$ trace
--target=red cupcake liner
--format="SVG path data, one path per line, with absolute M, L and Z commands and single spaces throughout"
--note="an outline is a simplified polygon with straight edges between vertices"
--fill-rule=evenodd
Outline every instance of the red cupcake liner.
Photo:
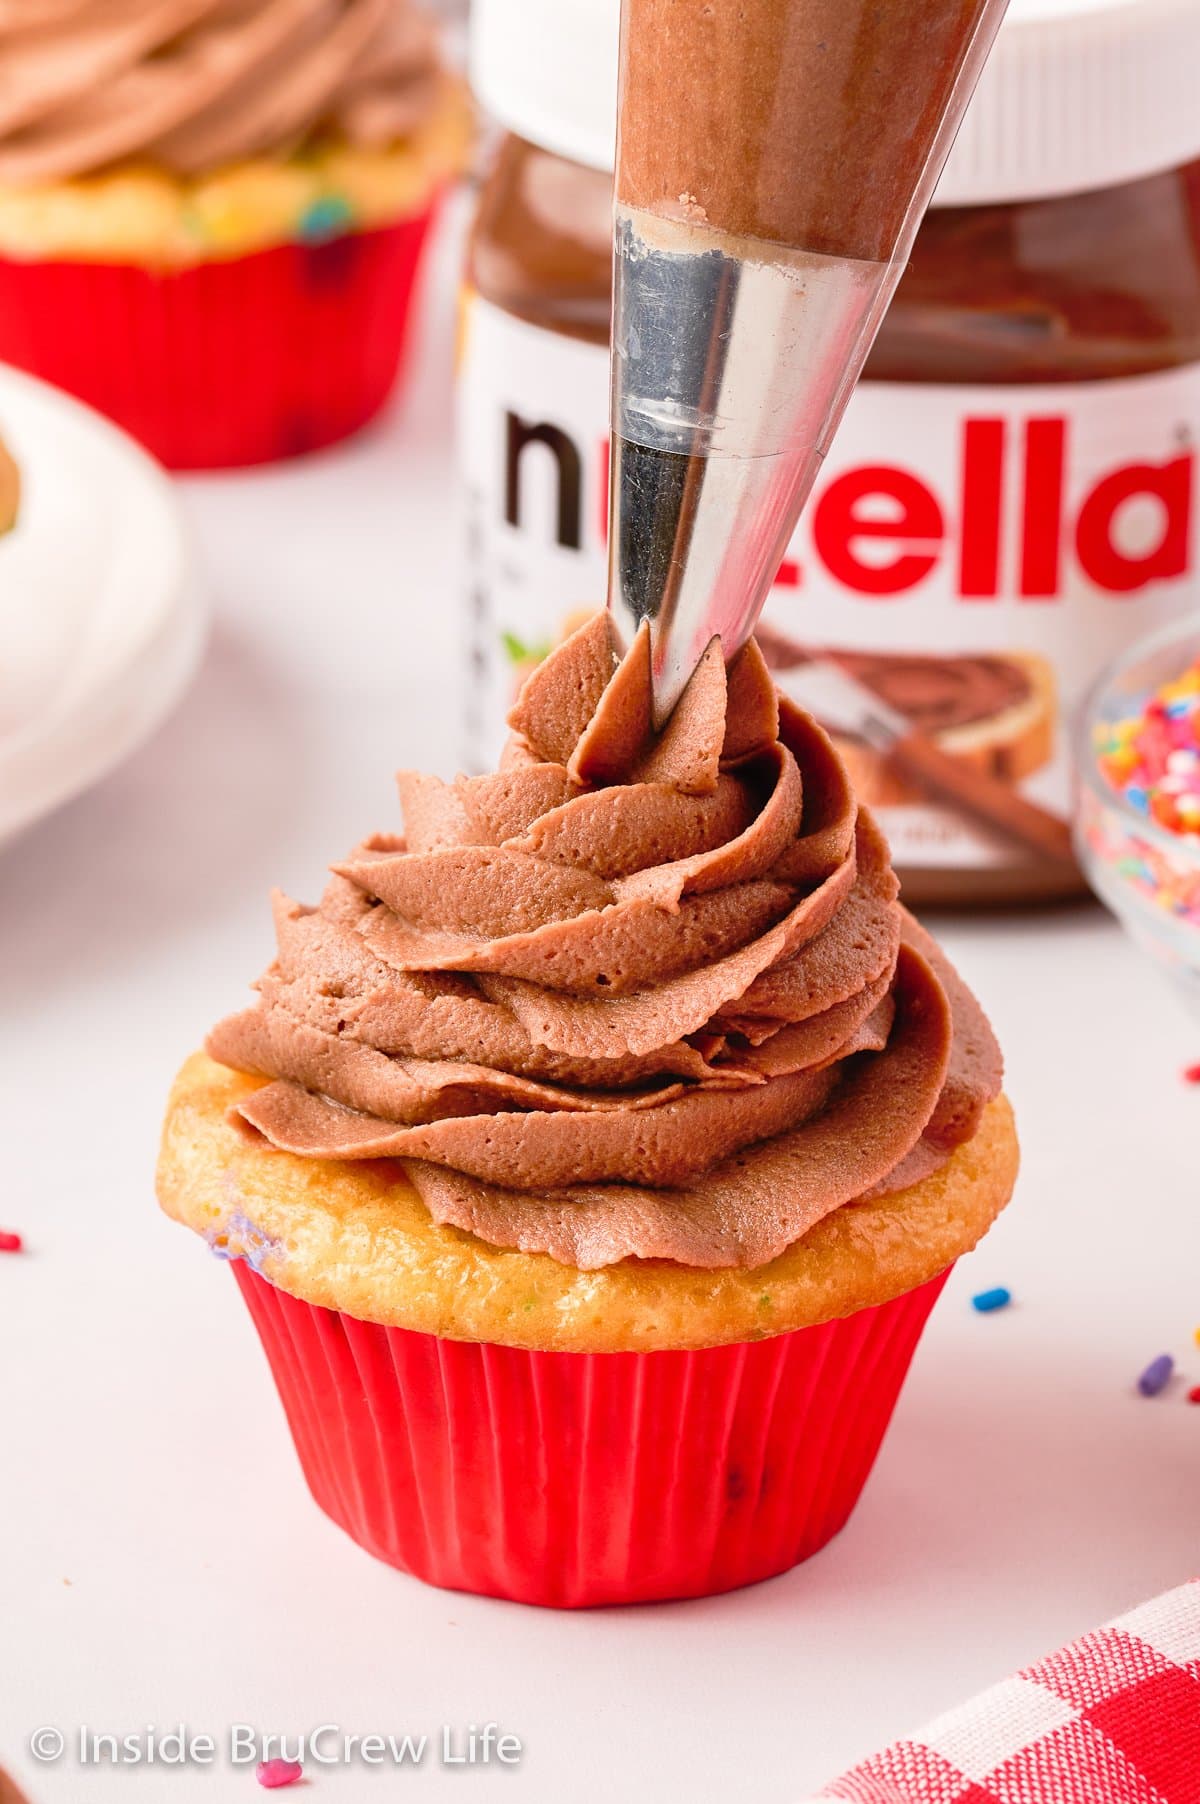
M 294 1299 L 239 1262 L 234 1269 L 269 1359 L 310 1489 L 319 1506 L 368 1552 L 434 1585 L 558 1608 L 641 1602 L 716 1594 L 779 1574 L 823 1547 L 848 1519 L 875 1459 L 926 1319 L 948 1272 L 893 1301 L 846 1318 L 756 1342 L 691 1351 L 591 1354 L 527 1351 L 382 1327 Z
M 363 427 L 385 403 L 402 366 L 414 280 L 435 207 L 382 230 L 346 233 L 320 242 L 292 243 L 237 258 L 211 261 L 179 270 L 61 261 L 38 263 L 0 259 L 0 359 L 67 390 L 121 425 L 168 467 L 177 470 L 246 466 L 288 458 L 332 444 Z

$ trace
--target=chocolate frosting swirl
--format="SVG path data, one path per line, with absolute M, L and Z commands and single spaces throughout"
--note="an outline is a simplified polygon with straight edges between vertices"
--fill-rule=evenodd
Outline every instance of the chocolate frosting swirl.
M 229 162 L 291 149 L 326 131 L 360 145 L 384 146 L 409 133 L 434 106 L 439 66 L 432 22 L 409 0 L 0 0 L 0 183 L 23 185 L 78 176 L 133 159 L 148 160 L 186 177 Z
M 217 1060 L 272 1079 L 237 1106 L 243 1123 L 282 1151 L 336 1159 L 399 1159 L 434 1217 L 500 1246 L 541 1252 L 585 1270 L 635 1256 L 710 1268 L 765 1264 L 836 1207 L 917 1181 L 971 1136 L 1000 1082 L 1000 1053 L 982 1012 L 928 936 L 901 910 L 885 843 L 867 812 L 857 809 L 837 754 L 813 721 L 778 695 L 753 642 L 726 668 L 715 640 L 662 734 L 652 731 L 648 637 L 618 663 L 606 617 L 596 616 L 530 677 L 509 720 L 514 730 L 498 774 L 448 783 L 410 772 L 399 778 L 407 838 L 373 837 L 340 866 L 315 910 L 275 897 L 278 956 L 259 984 L 260 1003 L 220 1024 L 208 1042 Z

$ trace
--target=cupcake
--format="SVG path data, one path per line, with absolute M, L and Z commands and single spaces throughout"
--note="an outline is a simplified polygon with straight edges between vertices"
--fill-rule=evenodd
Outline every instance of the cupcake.
M 995 1039 L 979 1006 L 934 943 L 900 906 L 886 845 L 821 729 L 777 693 L 753 641 L 727 669 L 714 640 L 662 734 L 652 731 L 648 637 L 619 661 L 603 614 L 583 626 L 524 683 L 500 771 L 451 783 L 409 772 L 399 778 L 405 834 L 370 837 L 337 866 L 317 908 L 274 897 L 277 952 L 252 1007 L 222 1022 L 180 1072 L 169 1106 L 158 1181 L 161 1205 L 230 1261 L 264 1343 L 313 1496 L 359 1543 L 386 1561 L 437 1584 L 560 1607 L 704 1595 L 777 1574 L 822 1546 L 846 1521 L 872 1464 L 926 1317 L 955 1259 L 975 1244 L 1011 1195 L 1018 1152 Z
M 363 426 L 385 401 L 400 367 L 414 276 L 438 198 L 463 159 L 467 120 L 460 88 L 440 65 L 434 26 L 412 0 L 12 0 L 0 10 L 0 358 L 63 386 L 119 422 L 172 468 L 256 464 L 326 446 Z

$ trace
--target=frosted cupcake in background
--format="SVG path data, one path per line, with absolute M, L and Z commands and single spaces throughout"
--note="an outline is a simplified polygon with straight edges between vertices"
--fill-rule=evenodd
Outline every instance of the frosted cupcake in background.
M 557 1606 L 636 1601 L 717 1592 L 780 1572 L 823 1545 L 846 1521 L 874 1459 L 926 1318 L 950 1266 L 983 1235 L 1012 1192 L 1018 1152 L 995 1039 L 978 1004 L 931 940 L 901 908 L 886 846 L 822 730 L 776 692 L 753 642 L 726 671 L 714 641 L 662 734 L 652 732 L 647 638 L 618 664 L 605 616 L 596 616 L 525 682 L 500 771 L 451 783 L 410 772 L 400 778 L 406 836 L 374 835 L 338 866 L 318 908 L 275 898 L 276 953 L 253 1007 L 222 1022 L 180 1074 L 170 1104 L 159 1174 L 160 1202 L 233 1265 L 267 1350 L 309 1483 L 322 1507 L 377 1556 L 439 1584 Z
M 463 162 L 469 125 L 461 88 L 441 63 L 434 24 L 413 0 L 11 0 L 0 11 L 0 357 L 64 387 L 115 419 L 172 468 L 201 468 L 269 461 L 326 446 L 363 426 L 386 400 L 401 365 L 414 276 L 439 196 Z

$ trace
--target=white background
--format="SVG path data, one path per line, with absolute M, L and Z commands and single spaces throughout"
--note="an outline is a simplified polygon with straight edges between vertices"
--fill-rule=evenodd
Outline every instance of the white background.
M 397 822 L 391 771 L 409 761 L 453 768 L 461 672 L 450 473 L 450 239 L 426 293 L 429 318 L 413 389 L 380 429 L 347 449 L 279 471 L 189 482 L 186 492 L 216 607 L 212 651 L 179 714 L 123 771 L 0 854 L 0 1221 L 28 1237 L 28 1255 L 0 1260 L 0 1754 L 43 1804 L 259 1796 L 250 1768 L 130 1774 L 33 1765 L 25 1742 L 41 1724 L 122 1732 L 184 1723 L 222 1738 L 233 1721 L 291 1734 L 330 1721 L 354 1732 L 438 1732 L 442 1722 L 497 1721 L 527 1748 L 516 1772 L 406 1772 L 404 1795 L 526 1800 L 796 1799 L 863 1753 L 1103 1618 L 1200 1570 L 1200 1412 L 1183 1397 L 1200 1378 L 1200 1244 L 1195 1153 L 1200 1101 L 1179 1070 L 1200 1055 L 1200 1032 L 1098 909 L 945 923 L 943 937 L 992 1012 L 1006 1049 L 1026 1160 L 1016 1201 L 981 1250 L 961 1265 L 937 1309 L 863 1505 L 832 1548 L 782 1580 L 704 1603 L 567 1616 L 436 1592 L 376 1564 L 322 1518 L 305 1493 L 267 1371 L 229 1272 L 155 1210 L 151 1179 L 162 1104 L 173 1069 L 269 958 L 268 886 L 313 898 L 325 865 L 368 829 Z M 355 1767 L 315 1773 L 302 1797 L 392 1797 L 395 1774 Z M 1154 1403 L 1133 1394 L 1136 1373 L 1169 1348 L 1189 1375 Z M 1006 1314 L 976 1316 L 970 1293 L 999 1281 L 1019 1299 Z

